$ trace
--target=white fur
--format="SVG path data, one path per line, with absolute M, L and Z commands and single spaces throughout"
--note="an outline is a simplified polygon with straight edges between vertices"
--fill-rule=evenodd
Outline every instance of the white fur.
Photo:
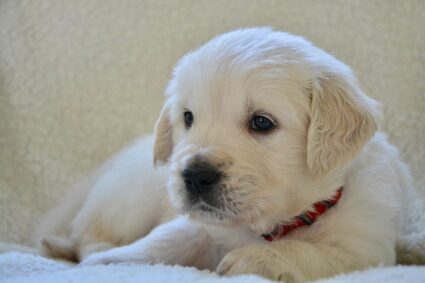
M 185 56 L 177 66 L 167 91 L 167 99 L 155 129 L 155 140 L 146 138 L 136 142 L 103 166 L 92 178 L 87 196 L 83 197 L 87 189 L 81 189 L 79 199 L 85 199 L 83 205 L 74 204 L 61 219 L 72 219 L 66 232 L 61 228 L 51 227 L 49 232 L 40 232 L 41 246 L 47 254 L 83 260 L 83 264 L 124 262 L 181 264 L 216 270 L 222 274 L 256 273 L 272 279 L 290 282 L 302 282 L 381 264 L 392 265 L 396 262 L 396 239 L 403 230 L 405 203 L 414 196 L 409 170 L 400 159 L 397 149 L 389 144 L 382 133 L 376 133 L 379 114 L 377 103 L 363 94 L 349 68 L 338 60 L 299 37 L 265 28 L 234 31 L 215 38 L 199 49 Z M 188 204 L 188 196 L 180 172 L 198 155 L 219 167 L 227 175 L 217 196 L 221 208 L 211 207 L 208 213 Z M 329 198 L 339 186 L 345 187 L 339 203 L 327 212 L 313 225 L 295 230 L 280 240 L 267 243 L 260 234 L 270 232 L 276 224 L 290 220 L 307 209 L 316 201 Z M 273 116 L 279 126 L 270 134 L 258 134 L 249 130 L 250 119 L 255 112 Z M 194 113 L 194 123 L 190 129 L 184 128 L 183 113 L 187 109 Z M 152 162 L 169 165 L 153 170 Z M 124 246 L 97 253 L 93 252 L 108 249 L 112 246 Z M 176 217 L 174 210 L 183 216 Z

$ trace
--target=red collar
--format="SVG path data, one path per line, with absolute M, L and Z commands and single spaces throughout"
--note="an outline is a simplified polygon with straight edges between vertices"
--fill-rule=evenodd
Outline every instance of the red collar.
M 293 230 L 304 226 L 313 224 L 319 217 L 332 207 L 337 204 L 341 197 L 343 189 L 341 186 L 330 199 L 319 201 L 313 204 L 313 208 L 301 214 L 293 219 L 293 221 L 287 224 L 279 224 L 275 227 L 273 231 L 267 234 L 263 234 L 262 236 L 265 240 L 270 241 L 281 239 L 284 236 Z

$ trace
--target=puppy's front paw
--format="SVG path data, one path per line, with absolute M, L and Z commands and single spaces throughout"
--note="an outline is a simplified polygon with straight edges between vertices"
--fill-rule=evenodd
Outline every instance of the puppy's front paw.
M 120 247 L 122 248 L 117 248 L 102 252 L 95 253 L 90 255 L 83 260 L 79 265 L 88 265 L 105 264 L 130 262 L 145 263 L 149 263 L 143 253 L 138 253 L 130 252 L 124 247 Z
M 259 245 L 252 246 L 236 249 L 228 253 L 222 260 L 217 268 L 217 272 L 221 275 L 225 275 L 230 276 L 242 274 L 256 274 L 276 281 L 280 281 L 288 283 L 293 283 L 304 282 L 305 280 L 295 266 L 290 266 L 289 262 L 282 257 L 278 252 L 268 247 Z
M 83 260 L 83 261 L 79 264 L 83 266 L 92 265 L 97 265 L 104 264 L 119 263 L 124 262 L 129 260 L 124 259 L 120 254 L 116 253 L 114 253 L 112 249 L 108 251 L 95 253 L 90 255 Z

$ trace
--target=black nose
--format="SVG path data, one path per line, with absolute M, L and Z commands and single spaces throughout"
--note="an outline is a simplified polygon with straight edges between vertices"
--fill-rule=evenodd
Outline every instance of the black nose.
M 210 191 L 219 180 L 221 175 L 213 166 L 207 163 L 203 163 L 201 164 L 195 164 L 191 165 L 185 169 L 182 173 L 183 179 L 185 183 L 187 190 L 192 193 L 204 193 Z

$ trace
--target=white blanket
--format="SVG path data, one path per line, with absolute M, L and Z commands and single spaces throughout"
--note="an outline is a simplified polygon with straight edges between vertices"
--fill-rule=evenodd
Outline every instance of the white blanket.
M 246 282 L 253 282 L 260 283 L 273 282 L 254 275 L 247 275 L 228 278 L 219 276 L 213 273 L 192 268 L 177 266 L 168 266 L 160 264 L 152 265 L 123 264 L 117 265 L 76 266 L 48 259 L 36 255 L 25 253 L 11 252 L 0 255 L 0 282 L 5 283 L 29 283 L 33 282 L 54 283 L 69 283 L 76 282 L 80 283 L 91 282 L 113 283 L 118 282 L 122 283 L 161 282 L 216 282 L 224 283 L 227 282 L 235 283 Z M 352 283 L 357 282 L 366 283 L 370 282 L 377 283 L 425 283 L 425 267 L 411 266 L 397 266 L 395 267 L 379 267 L 360 272 L 356 272 L 340 275 L 332 278 L 316 281 L 316 283 Z

